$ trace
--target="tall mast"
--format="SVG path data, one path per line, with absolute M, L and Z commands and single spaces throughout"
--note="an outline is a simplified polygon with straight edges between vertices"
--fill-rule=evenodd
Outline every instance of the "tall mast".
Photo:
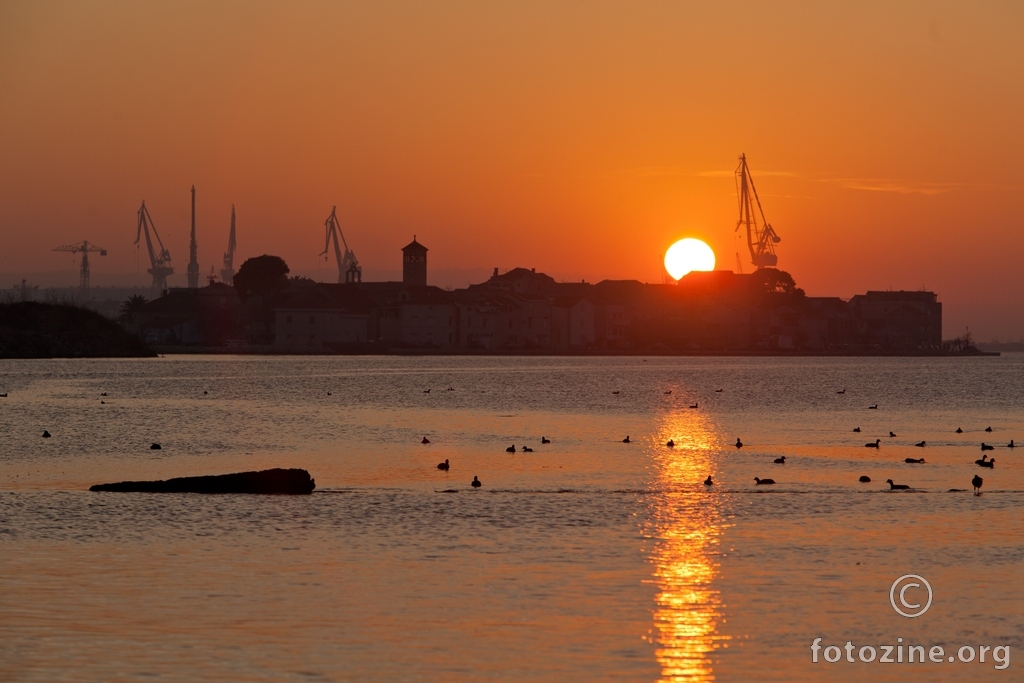
M 194 289 L 199 288 L 199 265 L 197 259 L 196 224 L 195 215 L 195 188 L 193 184 L 191 191 L 191 226 L 190 249 L 190 260 L 187 269 L 188 287 Z
M 752 264 L 758 269 L 775 266 L 778 261 L 774 246 L 782 240 L 764 217 L 764 213 L 746 162 L 745 153 L 740 156 L 740 164 L 735 173 L 736 177 L 739 208 L 739 218 L 735 230 L 738 231 L 741 227 L 745 228 L 748 246 Z M 757 217 L 758 213 L 762 221 L 759 227 Z M 757 207 L 756 214 L 754 207 L 755 202 Z
M 235 272 L 233 265 L 234 254 L 236 246 L 236 233 L 235 212 L 234 205 L 232 205 L 229 239 L 228 242 L 228 251 L 224 254 L 223 261 L 223 267 L 221 271 L 221 281 L 225 284 L 232 285 Z

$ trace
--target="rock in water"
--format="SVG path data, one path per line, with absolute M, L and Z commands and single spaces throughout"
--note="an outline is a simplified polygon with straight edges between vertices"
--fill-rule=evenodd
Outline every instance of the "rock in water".
M 289 494 L 293 495 L 310 494 L 315 488 L 315 482 L 305 469 L 287 469 L 276 468 L 267 470 L 208 476 L 185 477 L 154 481 L 132 481 L 93 485 L 89 491 L 172 493 L 200 493 L 215 494 L 236 493 L 259 494 Z

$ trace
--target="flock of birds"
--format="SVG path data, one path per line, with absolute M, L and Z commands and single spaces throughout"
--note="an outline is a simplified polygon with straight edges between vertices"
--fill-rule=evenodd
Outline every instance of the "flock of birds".
M 985 468 L 994 469 L 995 459 L 983 454 L 981 459 L 975 460 L 975 464 Z M 886 483 L 890 486 L 890 491 L 912 489 L 911 485 L 894 483 L 893 479 L 887 479 Z M 971 481 L 975 494 L 979 495 L 984 479 L 976 474 Z M 776 485 L 775 479 L 754 477 L 755 486 Z M 906 464 L 926 464 L 925 458 L 908 458 L 903 459 Z M 865 448 L 881 449 L 881 439 L 877 438 L 874 442 L 864 443 Z M 450 471 L 450 463 L 447 459 L 437 465 L 437 470 Z M 786 455 L 773 459 L 774 464 L 786 464 Z M 981 442 L 981 451 L 993 450 L 995 446 Z M 708 475 L 703 484 L 709 487 L 715 484 L 711 475 Z M 482 486 L 477 475 L 470 484 L 476 489 Z M 868 476 L 863 475 L 858 478 L 860 483 L 869 483 L 873 480 Z M 738 437 L 734 445 L 737 449 L 745 447 L 742 440 Z M 505 449 L 507 453 L 513 454 L 517 452 L 515 444 Z M 521 446 L 520 451 L 524 453 L 532 453 L 533 449 L 527 446 Z M 669 439 L 664 446 L 674 448 L 676 444 L 673 439 Z M 633 443 L 629 434 L 622 439 L 623 444 Z M 1017 447 L 1012 438 L 1005 447 L 1012 449 Z M 912 445 L 922 448 L 926 447 L 926 441 L 923 440 Z M 552 441 L 546 437 L 541 437 L 541 444 L 548 444 Z M 425 436 L 421 439 L 421 444 L 429 444 L 430 440 Z M 878 410 L 878 403 L 868 406 L 869 410 Z M 889 431 L 889 438 L 897 438 L 895 432 Z M 954 432 L 962 435 L 963 429 L 958 427 Z M 949 489 L 949 492 L 960 492 L 966 489 Z M 984 431 L 990 433 L 994 430 L 989 425 Z M 853 432 L 860 433 L 861 427 L 854 427 Z M 696 402 L 689 408 L 696 409 L 700 406 Z M 670 396 L 673 391 L 667 390 L 663 393 Z M 845 388 L 835 393 L 844 394 Z M 618 390 L 612 394 L 620 394 Z M 715 391 L 722 392 L 722 388 Z

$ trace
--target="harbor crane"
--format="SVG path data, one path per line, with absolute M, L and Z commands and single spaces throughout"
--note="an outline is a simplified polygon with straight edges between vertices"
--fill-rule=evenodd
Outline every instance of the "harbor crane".
M 234 256 L 236 245 L 236 233 L 235 212 L 234 205 L 232 205 L 229 239 L 228 242 L 228 250 L 223 256 L 223 265 L 220 274 L 220 278 L 221 282 L 229 286 L 233 284 L 233 279 L 235 272 L 233 265 Z
M 780 238 L 766 219 L 747 164 L 745 154 L 741 154 L 739 167 L 735 170 L 739 208 L 739 219 L 734 231 L 739 231 L 741 227 L 745 227 L 748 246 L 752 263 L 758 271 L 763 268 L 776 266 L 777 258 L 774 245 L 780 242 Z M 759 226 L 754 209 L 755 202 L 762 222 Z
M 151 266 L 147 271 L 153 276 L 152 288 L 156 293 L 161 293 L 167 289 L 167 277 L 175 272 L 171 266 L 171 257 L 169 251 L 164 247 L 150 215 L 144 201 L 138 212 L 138 232 L 134 244 L 138 245 L 144 232 Z M 154 249 L 153 238 L 154 236 L 159 249 Z
M 347 282 L 346 277 L 356 281 L 361 280 L 361 269 L 354 253 L 348 246 L 336 215 L 336 205 L 325 222 L 326 234 L 325 250 L 319 255 L 326 255 L 331 245 L 332 238 L 334 243 L 334 249 L 338 270 L 338 283 Z M 344 256 L 340 249 L 344 244 Z
M 80 290 L 87 291 L 90 287 L 90 267 L 88 254 L 98 252 L 100 256 L 107 256 L 107 250 L 91 243 L 86 240 L 80 243 L 60 246 L 54 249 L 55 252 L 69 252 L 75 255 L 80 253 L 82 256 L 80 274 Z

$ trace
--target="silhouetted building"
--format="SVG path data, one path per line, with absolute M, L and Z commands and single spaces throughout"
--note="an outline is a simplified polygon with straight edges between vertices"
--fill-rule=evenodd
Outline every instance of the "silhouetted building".
M 427 253 L 428 249 L 416 241 L 415 235 L 413 241 L 402 249 L 403 255 L 403 284 L 411 286 L 427 286 Z

